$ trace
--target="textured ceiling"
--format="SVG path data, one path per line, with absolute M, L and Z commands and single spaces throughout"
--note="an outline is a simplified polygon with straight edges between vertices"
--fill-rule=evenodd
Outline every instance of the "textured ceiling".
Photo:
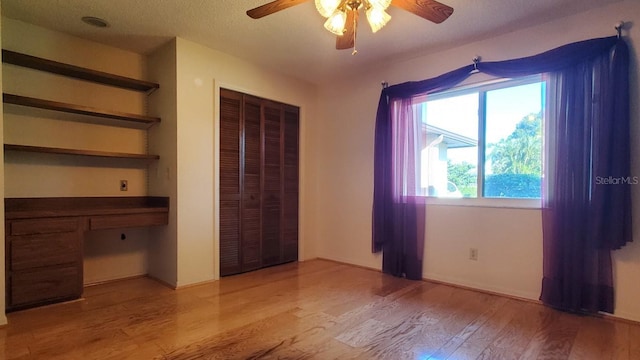
M 251 19 L 245 14 L 246 10 L 266 3 L 271 0 L 1 0 L 2 15 L 95 41 L 145 54 L 174 37 L 181 37 L 313 83 L 323 83 L 344 72 L 359 71 L 391 57 L 406 57 L 436 49 L 450 47 L 541 23 L 578 12 L 620 1 L 614 0 L 439 0 L 455 9 L 454 14 L 447 21 L 437 25 L 397 8 L 390 8 L 391 22 L 377 34 L 372 34 L 366 23 L 360 23 L 357 42 L 358 54 L 352 57 L 350 50 L 335 51 L 335 37 L 323 28 L 323 18 L 316 12 L 312 0 L 258 20 Z M 81 16 L 96 16 L 108 21 L 112 26 L 105 29 L 92 28 L 80 21 Z

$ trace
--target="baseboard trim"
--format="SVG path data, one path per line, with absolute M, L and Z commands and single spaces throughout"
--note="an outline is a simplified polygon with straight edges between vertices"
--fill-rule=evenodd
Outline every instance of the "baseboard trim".
M 203 285 L 211 284 L 217 281 L 218 280 L 213 279 L 207 280 L 204 281 L 191 284 L 183 285 L 177 285 L 171 284 L 158 278 L 154 277 L 150 275 L 146 275 L 149 279 L 153 280 L 173 290 L 181 290 L 190 288 Z
M 599 313 L 599 314 L 593 316 L 604 319 L 605 320 L 624 323 L 631 325 L 640 326 L 640 321 L 630 319 L 617 316 L 614 314 L 603 313 Z
M 434 283 L 461 289 L 482 293 L 489 295 L 498 296 L 514 300 L 526 302 L 534 304 L 543 305 L 541 301 L 515 295 L 508 294 L 494 291 L 477 288 L 470 286 L 462 285 L 450 282 L 428 278 L 424 278 L 421 280 L 428 282 Z
M 177 286 L 173 284 L 171 284 L 165 281 L 151 275 L 147 274 L 146 277 L 160 284 L 173 290 L 177 290 Z
M 217 281 L 213 279 L 209 279 L 211 280 L 207 280 L 200 282 L 184 285 L 177 286 L 176 285 L 175 290 L 181 290 L 199 286 L 210 284 L 211 284 Z
M 137 275 L 134 275 L 125 277 L 110 279 L 102 280 L 85 284 L 82 286 L 85 288 L 101 285 L 109 284 L 111 283 L 129 280 L 144 278 L 148 277 L 148 275 L 146 274 L 141 274 Z
M 346 265 L 350 266 L 367 270 L 370 270 L 378 272 L 382 272 L 382 270 L 374 267 L 371 267 L 362 265 L 354 264 L 342 261 L 335 260 L 326 258 L 319 257 L 315 259 L 318 260 L 326 261 L 342 265 Z

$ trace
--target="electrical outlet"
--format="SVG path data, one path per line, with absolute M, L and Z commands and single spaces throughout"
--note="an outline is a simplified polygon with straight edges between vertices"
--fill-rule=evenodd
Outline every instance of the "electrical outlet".
M 477 261 L 478 259 L 478 249 L 474 248 L 470 248 L 469 253 L 469 259 L 472 260 Z
M 126 180 L 120 180 L 120 190 L 123 191 L 128 191 L 128 181 Z

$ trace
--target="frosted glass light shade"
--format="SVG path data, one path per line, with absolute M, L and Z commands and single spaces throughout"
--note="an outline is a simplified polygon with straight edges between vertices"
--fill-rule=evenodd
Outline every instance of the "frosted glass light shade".
M 341 0 L 315 0 L 315 4 L 316 8 L 321 15 L 326 18 L 329 18 L 337 9 L 340 4 Z M 383 0 L 381 1 L 385 1 L 387 0 Z
M 369 23 L 373 33 L 375 33 L 387 24 L 392 17 L 382 9 L 375 6 L 370 7 L 366 13 L 367 19 Z
M 336 10 L 327 20 L 324 24 L 324 27 L 329 31 L 339 36 L 343 35 L 347 17 L 346 13 L 344 11 Z
M 376 7 L 380 9 L 385 10 L 389 7 L 392 1 L 393 0 L 368 0 L 370 5 L 373 7 Z

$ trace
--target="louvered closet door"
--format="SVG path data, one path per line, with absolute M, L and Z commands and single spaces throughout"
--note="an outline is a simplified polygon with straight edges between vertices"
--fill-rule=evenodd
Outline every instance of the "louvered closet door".
M 296 260 L 298 256 L 298 188 L 299 108 L 227 90 L 221 88 L 220 111 L 220 269 L 222 276 L 229 275 Z
M 261 176 L 261 99 L 245 96 L 244 107 L 244 129 L 243 175 L 241 231 L 241 245 L 242 271 L 247 271 L 257 269 L 261 267 Z
M 281 221 L 283 229 L 282 248 L 282 262 L 288 262 L 298 260 L 298 207 L 299 177 L 298 173 L 299 163 L 299 109 L 295 107 L 285 106 L 284 111 L 284 133 L 283 138 L 284 144 L 283 148 L 284 156 L 283 206 L 283 216 Z
M 263 105 L 263 114 L 264 118 L 263 127 L 263 142 L 264 146 L 263 169 L 262 216 L 262 261 L 264 266 L 282 263 L 281 248 L 282 242 L 281 225 L 282 197 L 281 193 L 282 181 L 282 166 L 281 151 L 282 105 L 265 102 Z
M 241 191 L 240 173 L 241 165 L 241 135 L 240 120 L 242 116 L 242 95 L 221 89 L 220 94 L 220 203 L 219 219 L 220 223 L 219 237 L 220 245 L 220 272 L 223 276 L 241 272 L 240 245 L 240 211 L 241 203 L 240 199 Z

